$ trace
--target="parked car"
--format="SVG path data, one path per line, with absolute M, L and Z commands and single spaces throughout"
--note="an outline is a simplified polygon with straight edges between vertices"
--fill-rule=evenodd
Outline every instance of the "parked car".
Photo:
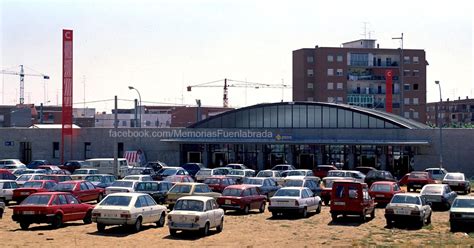
M 455 173 L 447 173 L 443 179 L 441 183 L 446 184 L 454 191 L 463 192 L 464 194 L 468 194 L 471 193 L 471 187 L 470 180 L 469 180 L 465 177 L 464 173 L 460 173 L 459 172 Z
M 280 165 L 276 165 L 270 170 L 282 171 L 293 170 L 297 169 L 292 165 L 284 164 L 278 164 Z
M 59 170 L 54 170 L 50 171 L 50 174 L 57 175 L 72 175 L 70 174 L 72 173 L 67 170 L 61 169 Z
M 328 177 L 348 177 L 352 178 L 356 181 L 363 183 L 364 183 L 365 177 L 367 176 L 361 172 L 353 170 L 330 170 L 332 171 L 328 171 Z
M 91 175 L 99 174 L 99 170 L 97 169 L 81 168 L 83 169 L 76 169 L 72 175 L 70 176 L 75 180 L 84 180 L 86 176 Z
M 153 178 L 151 176 L 147 175 L 128 175 L 123 178 L 123 180 L 128 180 L 133 181 L 131 180 L 140 181 L 153 181 Z
M 313 172 L 312 170 L 304 169 L 297 169 L 295 170 L 290 170 L 286 175 L 285 179 L 288 179 L 292 177 L 307 176 L 314 176 Z
M 19 187 L 16 182 L 15 180 L 0 180 L 0 202 L 5 202 L 3 203 L 7 204 L 10 202 L 8 201 L 12 201 L 13 193 L 13 191 Z
M 408 178 L 410 174 L 411 173 L 406 173 L 398 182 L 400 186 L 403 186 L 407 185 Z
M 159 204 L 164 204 L 166 199 L 167 194 L 169 190 L 173 185 L 172 183 L 164 181 L 150 181 L 146 182 L 139 182 L 137 183 L 135 188 L 135 192 L 140 193 L 144 193 L 148 194 L 153 197 L 154 200 Z
M 115 158 L 94 158 L 92 159 L 87 159 L 84 163 L 82 169 L 87 168 L 95 169 L 99 170 L 94 174 L 114 174 L 117 168 L 115 167 L 114 162 Z M 117 159 L 118 165 L 118 178 L 122 178 L 127 175 L 127 171 L 133 167 L 128 164 L 128 163 L 127 159 L 123 158 L 119 158 Z
M 232 169 L 229 167 L 217 167 L 213 169 L 213 174 L 216 175 L 228 175 Z
M 113 182 L 111 186 L 105 188 L 105 195 L 108 195 L 114 193 L 134 192 L 135 192 L 135 188 L 137 184 L 140 181 L 132 180 L 117 180 Z
M 256 177 L 268 177 L 273 179 L 278 182 L 281 178 L 280 172 L 279 171 L 267 170 L 262 170 L 257 173 Z
M 423 225 L 431 223 L 431 217 L 432 211 L 430 205 L 419 194 L 409 193 L 399 193 L 394 195 L 392 199 L 385 209 L 385 215 L 387 226 L 388 228 L 392 227 L 393 222 L 400 222 L 402 221 L 407 223 L 414 224 L 418 227 L 421 228 Z
M 249 169 L 248 167 L 243 164 L 233 163 L 232 164 L 228 164 L 224 167 L 228 167 L 232 169 L 238 169 L 242 170 Z
M 24 170 L 24 173 L 23 174 L 49 174 L 51 173 L 44 169 L 40 169 L 36 168 L 38 169 L 28 169 Z
M 389 171 L 379 170 L 372 170 L 367 173 L 365 179 L 364 178 L 365 183 L 367 183 L 370 188 L 372 184 L 372 183 L 380 181 L 388 181 L 395 182 L 397 181 Z
M 428 172 L 434 180 L 441 181 L 442 181 L 444 177 L 448 172 L 443 168 L 429 168 L 425 169 L 425 172 Z
M 251 169 L 232 169 L 227 176 L 232 178 L 238 183 L 242 183 L 244 178 L 249 177 L 255 177 L 255 171 Z
M 19 177 L 20 175 L 25 174 L 25 170 L 27 169 L 14 169 L 12 170 L 8 169 L 8 171 L 10 171 L 15 177 Z M 2 177 L 1 173 L 0 175 L 0 179 Z
M 214 198 L 201 196 L 188 196 L 178 199 L 174 208 L 168 215 L 168 224 L 170 235 L 175 236 L 179 230 L 192 231 L 200 231 L 203 236 L 207 236 L 209 233 L 209 229 L 216 228 L 217 232 L 221 232 L 223 230 L 224 220 L 224 210 L 219 207 Z
M 101 188 L 106 188 L 112 185 L 114 181 L 118 180 L 117 179 L 114 175 L 106 174 L 92 174 L 94 175 L 89 175 L 84 178 L 84 180 L 91 182 L 94 186 Z
M 106 227 L 110 225 L 127 225 L 132 227 L 134 232 L 137 232 L 141 230 L 143 224 L 148 223 L 154 223 L 159 227 L 164 226 L 166 215 L 166 207 L 157 204 L 153 198 L 149 195 L 144 193 L 117 193 L 115 194 L 107 195 L 101 202 L 96 205 L 92 211 L 92 221 L 97 223 L 97 228 L 98 232 L 104 232 Z
M 17 177 L 8 170 L 4 169 L 0 169 L 0 180 L 16 180 Z
M 19 205 L 11 207 L 13 211 L 12 219 L 20 224 L 21 229 L 26 230 L 33 223 L 47 223 L 51 224 L 53 228 L 58 228 L 65 222 L 81 220 L 86 224 L 91 223 L 91 212 L 94 206 L 87 204 L 81 203 L 77 198 L 70 193 L 64 192 L 43 192 L 33 194 L 28 197 Z
M 254 209 L 258 209 L 261 214 L 265 211 L 266 197 L 260 193 L 260 191 L 257 186 L 249 185 L 230 185 L 224 189 L 221 196 L 217 198 L 217 202 L 224 211 L 229 210 L 236 210 L 241 211 L 245 214 L 248 214 L 250 210 Z
M 203 182 L 206 178 L 214 176 L 223 176 L 227 175 L 230 170 L 228 167 L 229 170 L 217 169 L 210 169 L 204 168 L 202 169 L 196 173 L 195 178 L 196 182 Z
M 458 196 L 453 202 L 450 211 L 450 220 L 449 218 L 451 232 L 455 232 L 460 230 L 471 229 L 474 223 L 474 196 Z
M 267 196 L 267 200 L 268 199 L 275 194 L 275 192 L 281 188 L 282 187 L 277 184 L 277 182 L 270 178 L 262 178 L 254 177 L 252 178 L 248 177 L 250 178 L 246 178 L 243 180 L 243 184 L 257 185 L 259 189 L 262 194 Z
M 0 202 L 0 219 L 4 218 L 3 217 L 5 206 L 6 205 L 5 202 L 1 201 Z
M 357 171 L 358 171 L 364 174 L 365 175 L 367 175 L 370 171 L 374 171 L 377 170 L 373 167 L 365 166 L 359 166 L 353 169 Z
M 332 165 L 318 165 L 317 167 L 313 169 L 313 174 L 318 177 L 321 178 L 327 177 L 328 171 L 333 170 L 337 170 L 338 168 L 336 166 Z
M 2 169 L 9 170 L 11 173 L 13 170 L 22 169 L 24 170 L 27 169 L 26 165 L 22 164 L 7 164 L 2 167 Z
M 331 197 L 333 182 L 337 180 L 353 180 L 353 178 L 341 177 L 329 177 L 329 176 L 322 179 L 322 188 L 321 197 L 324 203 L 324 205 L 329 205 L 331 198 Z
M 210 177 L 205 179 L 203 183 L 208 185 L 209 187 L 212 191 L 221 193 L 226 187 L 237 184 L 233 178 L 225 176 L 217 176 L 213 177 Z
M 69 181 L 72 180 L 71 176 L 67 175 L 53 174 L 49 174 L 51 175 L 46 175 L 42 177 L 42 180 L 52 180 L 56 182 L 57 183 L 65 181 Z
M 451 190 L 449 186 L 445 184 L 426 184 L 422 189 L 420 193 L 424 198 L 425 198 L 426 202 L 430 203 L 432 207 L 437 206 L 442 206 L 446 208 L 447 211 L 450 208 L 452 203 L 457 196 L 457 193 Z
M 320 186 L 319 180 L 304 178 L 306 177 L 303 177 L 299 178 L 291 178 L 286 180 L 283 186 L 284 187 L 304 187 L 308 188 L 312 191 L 314 195 L 322 197 L 321 196 L 322 189 Z
M 58 174 L 58 173 L 54 171 L 61 171 L 61 170 L 58 166 L 54 165 L 41 165 L 37 167 L 37 169 L 41 169 L 46 170 L 46 174 Z
M 180 167 L 186 170 L 190 176 L 194 177 L 199 170 L 206 167 L 201 163 L 185 163 Z
M 166 200 L 166 202 L 169 206 L 170 209 L 172 209 L 177 200 L 181 197 L 186 196 L 206 196 L 216 198 L 222 195 L 220 193 L 214 192 L 209 188 L 209 186 L 203 183 L 176 183 L 169 191 Z
M 338 215 L 355 215 L 359 216 L 364 223 L 367 220 L 365 216 L 370 215 L 371 219 L 375 218 L 375 204 L 374 200 L 370 197 L 369 192 L 368 185 L 366 184 L 351 180 L 337 180 L 333 182 L 332 188 L 330 208 L 331 217 L 333 221 L 337 221 Z
M 82 180 L 74 180 L 72 181 L 66 181 L 58 183 L 52 190 L 55 191 L 69 192 L 78 198 L 82 202 L 86 202 L 95 200 L 99 202 L 103 199 L 105 190 L 101 188 L 95 186 L 88 181 Z
M 56 186 L 56 182 L 51 180 L 30 180 L 32 181 L 27 181 L 23 186 L 23 187 L 13 190 L 13 198 L 12 200 L 18 203 L 20 203 L 27 197 L 32 194 L 40 192 L 46 192 L 51 191 L 54 186 Z
M 145 167 L 151 168 L 156 172 L 158 172 L 161 168 L 166 167 L 168 167 L 167 164 L 161 161 L 149 161 L 145 166 Z
M 180 167 L 163 167 L 163 168 L 159 170 L 156 174 L 155 180 L 156 180 L 160 181 L 169 176 L 176 175 L 189 175 L 189 173 L 187 171 Z
M 370 187 L 369 191 L 369 195 L 374 199 L 375 203 L 382 205 L 388 204 L 394 195 L 398 193 L 404 193 L 404 190 L 401 189 L 397 182 L 389 181 L 378 181 L 373 183 Z
M 174 176 L 169 176 L 163 179 L 163 181 L 169 182 L 173 184 L 180 182 L 194 182 L 193 178 L 189 175 L 172 175 Z
M 62 169 L 68 170 L 69 172 L 74 173 L 75 170 L 80 169 L 84 165 L 84 161 L 78 160 L 68 160 L 70 161 L 66 161 L 63 165 L 59 166 Z
M 283 214 L 295 213 L 300 214 L 303 218 L 307 218 L 309 212 L 314 210 L 317 214 L 320 213 L 322 204 L 320 196 L 314 196 L 311 190 L 305 187 L 283 187 L 276 192 L 273 197 L 270 198 L 268 209 L 272 214 L 273 217 Z
M 25 182 L 32 180 L 40 180 L 47 174 L 23 174 L 16 179 L 17 184 L 21 187 Z
M 36 168 L 42 165 L 51 165 L 53 164 L 46 160 L 35 160 L 31 161 L 31 162 L 27 164 L 27 168 L 30 169 L 38 169 Z
M 25 168 L 26 166 L 18 159 L 1 159 L 0 162 L 0 169 L 6 169 L 5 166 L 10 166 L 21 167 Z
M 424 172 L 415 171 L 411 172 L 407 179 L 407 191 L 410 192 L 413 190 L 415 191 L 418 189 L 422 189 L 424 185 L 429 184 L 435 184 L 436 182 L 431 176 L 428 172 Z
M 152 179 L 155 178 L 156 178 L 156 173 L 153 168 L 147 167 L 133 167 L 127 171 L 127 176 L 136 175 L 147 175 L 151 177 Z

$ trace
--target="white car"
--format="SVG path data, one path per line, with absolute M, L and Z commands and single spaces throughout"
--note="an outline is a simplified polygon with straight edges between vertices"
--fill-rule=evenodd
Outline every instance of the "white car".
M 128 180 L 132 181 L 130 180 L 141 181 L 153 181 L 152 177 L 148 175 L 128 175 L 123 178 L 123 180 Z
M 312 170 L 304 169 L 299 169 L 295 170 L 291 170 L 287 173 L 286 178 L 287 179 L 292 178 L 290 177 L 307 176 L 314 176 L 313 172 Z
M 219 207 L 215 199 L 211 197 L 199 196 L 188 196 L 179 198 L 175 205 L 173 210 L 168 215 L 168 223 L 170 235 L 175 236 L 178 230 L 185 230 L 200 231 L 205 236 L 209 234 L 209 229 L 215 227 L 218 232 L 222 231 L 224 223 L 224 210 Z
M 140 231 L 143 223 L 155 223 L 159 227 L 164 226 L 166 215 L 166 207 L 157 204 L 153 198 L 149 195 L 144 193 L 117 193 L 106 196 L 99 204 L 98 203 L 92 211 L 92 221 L 97 223 L 97 230 L 102 233 L 107 225 L 128 225 L 132 226 L 134 231 L 136 232 Z
M 0 202 L 4 202 L 8 204 L 8 202 L 12 200 L 13 192 L 13 190 L 18 188 L 17 182 L 14 180 L 0 180 Z
M 428 168 L 424 171 L 427 172 L 431 174 L 432 178 L 438 181 L 442 181 L 444 177 L 448 172 L 443 168 Z
M 327 177 L 347 177 L 352 178 L 356 181 L 359 182 L 364 183 L 365 178 L 365 174 L 364 174 L 361 172 L 353 170 L 331 170 L 329 171 L 328 172 Z
M 206 178 L 216 176 L 223 176 L 228 174 L 228 171 L 229 173 L 231 169 L 226 167 L 223 169 L 225 167 L 220 167 L 222 168 L 211 169 L 205 168 L 201 169 L 197 172 L 195 176 L 196 182 L 203 182 Z
M 300 213 L 305 219 L 308 215 L 308 212 L 313 210 L 317 213 L 320 213 L 322 204 L 320 196 L 314 196 L 313 192 L 309 188 L 303 187 L 283 187 L 276 192 L 273 197 L 270 198 L 268 209 L 272 214 L 273 218 L 280 214 L 293 213 Z
M 20 160 L 16 159 L 1 159 L 0 162 L 0 169 L 6 169 L 5 166 L 17 166 L 19 167 L 26 168 L 26 165 L 21 162 Z
M 35 180 L 40 180 L 47 174 L 23 174 L 16 179 L 16 183 L 20 186 L 22 186 L 26 181 Z
M 105 195 L 111 194 L 114 193 L 133 192 L 135 192 L 135 190 L 136 184 L 140 181 L 132 180 L 117 180 L 113 182 L 111 186 L 105 188 Z
M 393 196 L 392 199 L 385 209 L 385 215 L 387 226 L 389 229 L 392 225 L 392 222 L 405 221 L 409 221 L 406 223 L 415 223 L 417 227 L 421 228 L 425 224 L 431 223 L 431 218 L 432 210 L 430 206 L 423 197 L 418 194 L 410 193 L 398 193 Z
M 84 180 L 86 176 L 97 174 L 99 174 L 99 170 L 97 169 L 86 169 L 82 168 L 80 169 L 76 169 L 72 175 L 71 176 L 72 179 L 75 180 Z

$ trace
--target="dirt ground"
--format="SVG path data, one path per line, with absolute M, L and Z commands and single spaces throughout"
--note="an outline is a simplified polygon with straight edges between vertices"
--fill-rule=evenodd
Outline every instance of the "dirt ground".
M 210 236 L 203 238 L 197 235 L 187 233 L 179 235 L 175 238 L 170 236 L 167 227 L 157 228 L 153 225 L 146 225 L 141 232 L 133 234 L 128 229 L 121 227 L 108 227 L 105 233 L 98 234 L 95 224 L 86 225 L 81 222 L 70 222 L 55 231 L 45 224 L 37 225 L 32 225 L 28 231 L 22 231 L 17 223 L 11 220 L 12 212 L 9 208 L 0 223 L 0 247 L 131 247 L 135 246 L 148 247 L 154 246 L 167 247 L 199 247 L 208 246 L 231 247 L 267 247 L 271 246 L 282 247 L 361 246 L 393 246 L 406 247 L 410 245 L 415 246 L 474 246 L 474 238 L 465 233 L 449 233 L 449 212 L 434 212 L 432 218 L 432 224 L 421 229 L 412 229 L 401 227 L 390 229 L 385 228 L 384 208 L 377 208 L 375 219 L 361 224 L 357 218 L 348 217 L 333 223 L 329 213 L 329 207 L 323 206 L 322 212 L 305 219 L 293 218 L 283 218 L 273 219 L 268 211 L 262 214 L 255 212 L 246 216 L 230 211 L 226 213 L 224 229 L 222 233 L 211 232 Z

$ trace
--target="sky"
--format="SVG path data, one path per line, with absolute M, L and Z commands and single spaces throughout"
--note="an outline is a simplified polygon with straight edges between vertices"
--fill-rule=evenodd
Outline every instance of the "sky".
M 471 1 L 416 1 L 402 0 L 391 3 L 371 0 L 349 1 L 310 1 L 206 0 L 133 1 L 107 0 L 100 1 L 34 0 L 0 0 L 0 70 L 19 71 L 19 65 L 25 65 L 25 73 L 49 75 L 50 81 L 34 76 L 25 76 L 25 103 L 56 105 L 61 103 L 62 67 L 62 29 L 72 29 L 74 33 L 74 107 L 87 107 L 109 112 L 113 107 L 113 99 L 116 94 L 120 100 L 118 108 L 131 108 L 138 92 L 127 89 L 130 85 L 139 90 L 143 104 L 171 103 L 195 105 L 195 99 L 201 99 L 203 106 L 222 106 L 223 88 L 193 88 L 191 92 L 186 92 L 186 86 L 228 78 L 236 80 L 272 84 L 292 84 L 292 51 L 302 48 L 312 48 L 316 46 L 337 47 L 342 43 L 366 37 L 376 39 L 381 48 L 399 48 L 401 41 L 391 39 L 404 33 L 404 49 L 425 49 L 429 65 L 427 69 L 427 101 L 439 101 L 439 92 L 435 80 L 441 81 L 443 98 L 474 97 L 473 66 L 473 9 Z M 233 107 L 241 107 L 266 102 L 291 101 L 291 89 L 229 88 L 229 104 Z M 19 102 L 19 75 L 1 75 L 0 104 L 15 104 Z

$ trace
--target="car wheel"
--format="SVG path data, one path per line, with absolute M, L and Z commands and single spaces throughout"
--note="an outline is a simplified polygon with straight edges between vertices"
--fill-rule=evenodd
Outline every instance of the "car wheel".
M 62 223 L 62 216 L 58 214 L 54 216 L 51 225 L 52 223 L 52 227 L 55 229 L 60 227 Z
M 105 224 L 99 223 L 97 223 L 97 228 L 98 232 L 104 232 L 106 227 Z
M 99 203 L 103 198 L 103 194 L 99 194 L 97 199 L 97 203 Z
M 328 206 L 329 204 L 329 199 L 324 199 L 324 205 Z
M 426 221 L 427 224 L 431 224 L 431 215 L 433 214 L 430 213 Z
M 371 213 L 370 215 L 371 219 L 374 219 L 375 217 L 375 208 L 374 208 Z
M 450 224 L 450 232 L 457 232 L 459 229 L 455 224 L 451 223 Z
M 29 222 L 20 222 L 20 226 L 22 230 L 27 230 L 29 228 L 30 224 Z
M 243 212 L 244 214 L 248 214 L 249 213 L 249 209 L 250 209 L 248 205 L 247 204 L 244 208 Z
M 91 224 L 92 222 L 92 214 L 91 212 L 93 211 L 90 211 L 92 210 L 88 211 L 83 219 L 84 224 Z
M 175 229 L 171 229 L 170 227 L 169 232 L 171 236 L 176 236 L 177 234 L 177 230 Z
M 165 215 L 164 211 L 161 215 L 159 220 L 157 221 L 159 222 L 156 222 L 157 227 L 163 227 L 165 223 Z
M 216 227 L 217 232 L 220 232 L 218 233 L 222 232 L 224 225 L 224 219 L 222 218 L 220 223 L 221 224 Z
M 448 202 L 446 202 L 445 205 L 446 210 L 449 210 L 451 208 L 451 204 Z
M 139 232 L 142 226 L 142 221 L 141 217 L 138 217 L 134 225 L 133 226 L 133 231 L 135 232 Z
M 422 220 L 421 220 L 417 223 L 417 227 L 420 229 L 424 226 L 425 222 L 423 218 Z
M 320 201 L 316 210 L 316 214 L 319 214 L 321 211 L 322 205 Z
M 386 226 L 387 228 L 391 228 L 392 226 L 392 221 L 390 219 L 386 219 Z
M 366 222 L 367 220 L 366 213 L 367 212 L 363 211 L 360 217 L 360 218 L 362 222 Z
M 265 202 L 262 202 L 261 207 L 260 205 L 259 211 L 260 213 L 264 213 L 265 209 Z
M 336 221 L 338 216 L 336 213 L 331 213 L 331 215 L 332 221 Z
M 308 214 L 306 206 L 303 210 L 302 215 L 303 218 L 307 218 Z
M 204 227 L 205 228 L 202 228 L 201 232 L 202 236 L 207 236 L 209 233 L 209 223 L 207 222 Z

